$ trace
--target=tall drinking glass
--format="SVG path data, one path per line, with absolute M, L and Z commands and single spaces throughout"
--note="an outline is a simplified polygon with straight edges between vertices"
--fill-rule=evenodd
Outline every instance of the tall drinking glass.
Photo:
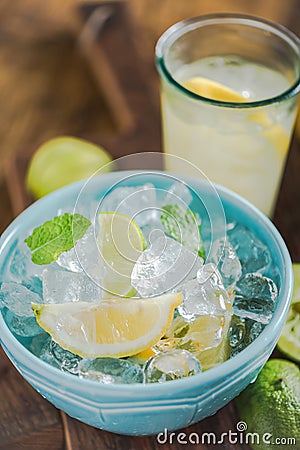
M 242 15 L 216 14 L 191 19 L 175 24 L 162 35 L 156 46 L 156 59 L 162 85 L 161 91 L 164 151 L 186 159 L 197 166 L 212 181 L 223 185 L 235 191 L 253 203 L 267 215 L 272 215 L 281 181 L 297 111 L 300 70 L 300 39 L 286 28 L 261 19 Z M 167 169 L 178 173 L 182 170 L 178 158 L 167 158 Z

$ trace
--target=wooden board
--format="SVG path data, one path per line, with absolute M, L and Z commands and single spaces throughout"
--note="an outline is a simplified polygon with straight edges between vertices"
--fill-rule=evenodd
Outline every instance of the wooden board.
M 98 7 L 94 4 L 81 9 L 80 13 L 85 25 L 79 41 L 80 52 L 90 70 L 89 76 L 94 77 L 94 95 L 103 94 L 113 119 L 115 132 L 105 136 L 89 130 L 85 137 L 104 145 L 116 157 L 140 151 L 160 151 L 160 121 L 158 105 L 158 92 L 153 69 L 147 69 L 135 47 L 135 27 L 127 8 L 122 2 L 107 2 Z M 115 449 L 146 450 L 150 449 L 179 450 L 183 446 L 177 443 L 160 445 L 154 437 L 131 437 L 119 436 L 90 427 L 75 420 L 58 411 L 31 388 L 19 375 L 1 351 L 0 356 L 0 387 L 2 394 L 0 405 L 0 450 L 15 449 L 43 450 L 48 448 L 52 450 L 104 450 Z M 300 241 L 297 235 L 300 228 L 300 191 L 297 185 L 297 175 L 300 170 L 300 158 L 298 142 L 294 140 L 276 210 L 274 220 L 286 240 L 294 260 L 300 261 Z M 17 214 L 33 201 L 25 190 L 25 176 L 28 163 L 34 149 L 30 149 L 8 160 L 5 169 L 6 183 L 9 190 L 14 213 Z M 235 431 L 239 419 L 233 401 L 216 414 L 185 430 L 187 434 L 194 432 L 198 434 L 214 432 L 218 436 L 230 430 Z M 245 445 L 241 446 L 227 443 L 225 449 L 250 449 Z M 210 445 L 201 444 L 196 447 L 203 450 L 215 447 Z M 184 445 L 188 449 L 195 448 L 195 445 Z

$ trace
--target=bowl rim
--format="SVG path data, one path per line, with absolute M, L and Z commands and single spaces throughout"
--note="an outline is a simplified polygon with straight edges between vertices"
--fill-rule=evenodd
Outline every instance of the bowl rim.
M 108 394 L 110 390 L 115 393 L 132 394 L 133 389 L 136 394 L 146 394 L 149 398 L 154 394 L 164 394 L 167 382 L 168 394 L 178 392 L 179 388 L 185 389 L 209 384 L 213 385 L 223 379 L 229 379 L 238 369 L 241 373 L 249 371 L 250 362 L 256 361 L 256 367 L 264 363 L 269 353 L 268 344 L 271 348 L 275 346 L 288 311 L 293 289 L 293 274 L 291 258 L 285 243 L 278 230 L 270 220 L 252 204 L 234 192 L 222 186 L 214 184 L 217 192 L 221 198 L 240 210 L 248 217 L 252 216 L 250 221 L 255 221 L 270 237 L 282 259 L 285 273 L 281 276 L 285 280 L 278 297 L 279 301 L 276 309 L 269 323 L 258 337 L 242 351 L 232 358 L 202 373 L 185 378 L 161 383 L 105 384 L 86 379 L 82 379 L 70 373 L 62 371 L 41 360 L 27 349 L 10 331 L 0 312 L 0 327 L 1 331 L 0 342 L 6 354 L 13 356 L 16 352 L 18 356 L 17 361 L 29 368 L 32 373 L 37 373 L 48 379 L 53 383 L 63 384 L 69 387 L 71 382 L 73 386 L 84 386 L 100 391 L 104 389 Z M 34 212 L 49 204 L 58 204 L 62 196 L 79 192 L 88 180 L 81 180 L 59 189 L 36 201 L 15 218 L 0 237 L 0 264 L 2 251 L 18 233 L 22 222 Z M 133 173 L 141 175 L 162 174 L 166 172 L 155 170 L 136 170 L 134 171 L 118 171 L 101 175 L 103 183 L 117 179 L 127 173 Z M 194 189 L 202 183 L 193 178 L 186 176 L 180 176 L 181 180 L 192 185 Z M 15 363 L 16 368 L 21 371 Z

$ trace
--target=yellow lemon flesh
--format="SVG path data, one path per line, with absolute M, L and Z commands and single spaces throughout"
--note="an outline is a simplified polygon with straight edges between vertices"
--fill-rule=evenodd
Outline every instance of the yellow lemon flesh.
M 56 304 L 33 304 L 32 307 L 38 323 L 61 347 L 75 354 L 85 357 L 124 357 L 134 355 L 147 349 L 156 343 L 165 333 L 171 325 L 175 308 L 182 302 L 182 294 L 172 293 L 158 297 L 145 299 L 108 299 L 97 303 L 79 302 Z
M 151 347 L 149 347 L 149 348 L 132 356 L 131 359 L 133 362 L 141 365 L 145 364 L 147 360 L 156 355 L 157 352 Z
M 208 79 L 201 77 L 196 77 L 188 80 L 182 83 L 185 88 L 191 91 L 204 97 L 209 98 L 215 100 L 229 102 L 236 102 L 238 103 L 247 101 L 247 99 L 237 92 L 226 86 L 218 82 Z
M 135 294 L 135 290 L 131 287 L 131 272 L 138 258 L 145 247 L 145 241 L 142 233 L 138 225 L 128 216 L 112 212 L 106 213 L 99 213 L 99 226 L 98 243 L 99 251 L 105 267 L 105 274 L 102 282 L 102 286 L 107 293 L 103 295 L 110 297 L 113 295 L 127 297 L 131 297 Z
M 183 82 L 182 84 L 185 88 L 197 94 L 207 98 L 219 101 L 237 103 L 244 103 L 249 101 L 249 99 L 244 97 L 239 93 L 227 86 L 215 81 L 201 77 L 196 77 Z M 279 155 L 285 155 L 289 146 L 289 138 L 283 128 L 280 124 L 272 124 L 272 122 L 268 115 L 263 110 L 262 112 L 250 113 L 249 118 L 251 121 L 256 123 L 262 128 L 260 134 L 271 143 Z

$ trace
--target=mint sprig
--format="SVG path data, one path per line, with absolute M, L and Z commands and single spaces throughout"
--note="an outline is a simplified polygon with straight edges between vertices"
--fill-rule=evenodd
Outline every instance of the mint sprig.
M 200 257 L 205 258 L 205 253 L 200 231 L 200 218 L 197 213 L 182 205 L 177 204 L 167 205 L 162 207 L 161 220 L 163 227 L 168 234 L 183 245 L 192 251 L 196 252 Z
M 55 217 L 42 225 L 34 229 L 31 235 L 26 238 L 25 241 L 32 253 L 31 258 L 34 263 L 40 265 L 49 264 L 57 260 L 60 254 L 69 250 L 75 246 L 76 242 L 84 236 L 91 223 L 87 218 L 79 214 L 64 213 L 63 215 Z

